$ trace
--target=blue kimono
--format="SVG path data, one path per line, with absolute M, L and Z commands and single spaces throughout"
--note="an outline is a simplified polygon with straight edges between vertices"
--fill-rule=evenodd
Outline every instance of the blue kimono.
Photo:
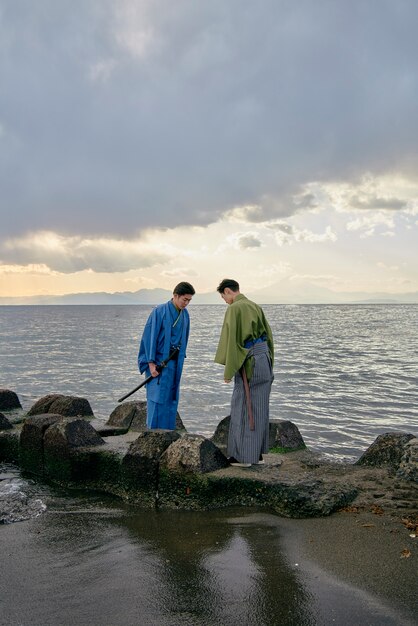
M 173 347 L 179 346 L 180 350 L 177 358 L 170 360 L 158 376 L 154 378 L 146 385 L 147 401 L 147 427 L 151 429 L 167 429 L 174 430 L 176 426 L 176 417 L 179 398 L 179 390 L 180 382 L 189 334 L 190 322 L 188 311 L 184 308 L 179 312 L 171 301 L 154 308 L 148 319 L 143 332 L 138 357 L 138 365 L 141 374 L 145 372 L 146 376 L 150 376 L 149 362 L 153 362 L 158 365 L 167 358 Z

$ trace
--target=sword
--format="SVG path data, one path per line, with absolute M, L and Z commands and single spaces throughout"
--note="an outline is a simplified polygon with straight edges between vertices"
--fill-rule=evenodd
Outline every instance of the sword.
M 166 359 L 162 361 L 160 365 L 156 366 L 157 372 L 161 372 L 163 368 L 165 368 L 167 364 L 171 359 L 175 358 L 178 354 L 180 350 L 179 345 L 171 351 L 169 355 Z M 148 383 L 154 376 L 150 375 L 142 382 L 136 387 L 118 400 L 118 402 L 121 402 L 137 391 Z

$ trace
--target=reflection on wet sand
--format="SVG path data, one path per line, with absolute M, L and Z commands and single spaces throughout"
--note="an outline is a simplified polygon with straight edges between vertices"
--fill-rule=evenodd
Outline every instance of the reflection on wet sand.
M 44 515 L 30 521 L 3 526 L 0 537 L 7 547 L 1 567 L 7 574 L 0 583 L 4 624 L 58 625 L 91 625 L 128 626 L 132 624 L 172 626 L 187 624 L 211 626 L 217 624 L 240 625 L 315 624 L 310 616 L 309 599 L 297 575 L 286 563 L 280 550 L 278 529 L 274 516 L 230 511 L 201 513 L 179 512 L 132 512 L 119 509 L 114 503 L 95 500 L 73 501 L 56 496 Z
M 160 605 L 166 609 L 167 615 L 198 624 L 309 624 L 314 623 L 309 616 L 309 599 L 295 573 L 286 563 L 280 550 L 277 517 L 261 514 L 250 514 L 242 516 L 242 512 L 225 511 L 205 513 L 155 513 L 145 516 L 134 516 L 124 521 L 135 540 L 144 541 L 158 553 L 161 563 L 157 585 Z
M 297 566 L 288 550 L 297 520 L 288 520 L 288 524 L 275 515 L 241 509 L 205 512 L 139 511 L 107 498 L 81 495 L 73 496 L 55 491 L 42 494 L 47 504 L 47 511 L 35 519 L 1 526 L 0 624 L 10 626 L 184 626 L 319 626 L 331 623 L 347 625 L 365 623 L 374 626 L 405 624 L 379 603 L 355 589 L 323 575 L 320 570 Z

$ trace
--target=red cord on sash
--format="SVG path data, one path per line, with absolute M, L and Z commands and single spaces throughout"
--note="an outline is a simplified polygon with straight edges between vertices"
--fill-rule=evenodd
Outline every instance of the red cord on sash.
M 243 381 L 246 397 L 247 406 L 249 419 L 249 426 L 251 431 L 255 431 L 255 424 L 252 409 L 251 399 L 249 385 L 244 365 L 240 370 Z

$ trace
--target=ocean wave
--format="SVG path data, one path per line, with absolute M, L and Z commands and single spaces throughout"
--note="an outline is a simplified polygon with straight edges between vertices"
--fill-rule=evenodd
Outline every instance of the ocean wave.
M 34 488 L 30 482 L 22 479 L 17 470 L 6 465 L 0 465 L 0 524 L 8 524 L 22 521 L 37 517 L 46 511 L 47 507 L 45 503 L 39 496 L 39 487 Z

